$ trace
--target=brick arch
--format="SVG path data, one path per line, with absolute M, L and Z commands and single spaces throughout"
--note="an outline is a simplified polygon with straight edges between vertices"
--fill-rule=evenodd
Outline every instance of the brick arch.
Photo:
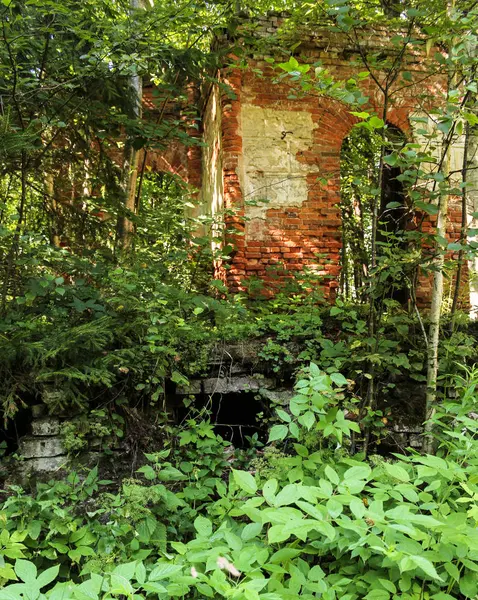
M 180 177 L 185 183 L 189 183 L 190 176 L 188 171 L 187 148 L 178 144 L 171 144 L 166 150 L 162 151 L 156 150 L 147 152 L 145 158 L 145 166 L 146 170 L 155 173 L 163 172 L 172 174 Z M 144 158 L 144 154 L 140 159 L 140 164 L 142 164 Z

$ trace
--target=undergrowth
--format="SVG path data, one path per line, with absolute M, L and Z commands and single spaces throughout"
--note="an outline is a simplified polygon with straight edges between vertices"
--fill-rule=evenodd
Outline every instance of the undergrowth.
M 478 592 L 478 523 L 477 370 L 472 370 L 453 380 L 457 398 L 442 402 L 432 422 L 437 454 L 433 456 L 410 451 L 387 460 L 376 456 L 368 460 L 350 452 L 350 433 L 359 428 L 344 410 L 348 381 L 338 372 L 327 374 L 312 363 L 301 375 L 289 405 L 278 409 L 278 423 L 271 430 L 268 445 L 260 454 L 232 454 L 207 421 L 190 421 L 184 429 L 177 430 L 163 450 L 147 455 L 147 463 L 116 490 L 93 469 L 88 474 L 72 473 L 63 481 L 40 484 L 30 492 L 15 485 L 5 491 L 0 510 L 0 573 L 1 581 L 0 600 L 73 599 L 171 597 L 265 600 L 304 598 L 388 600 L 392 598 L 449 600 L 475 597 Z

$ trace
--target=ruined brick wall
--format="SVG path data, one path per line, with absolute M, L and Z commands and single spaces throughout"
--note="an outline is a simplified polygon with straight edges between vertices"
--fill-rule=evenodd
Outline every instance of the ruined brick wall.
M 340 200 L 340 155 L 343 142 L 356 121 L 344 104 L 323 96 L 311 95 L 293 98 L 289 84 L 273 82 L 276 75 L 264 56 L 249 57 L 246 69 L 231 67 L 221 73 L 222 80 L 235 95 L 222 93 L 222 150 L 224 207 L 235 210 L 235 216 L 227 219 L 238 233 L 233 239 L 235 250 L 230 268 L 226 272 L 228 286 L 232 292 L 243 290 L 246 279 L 256 276 L 268 282 L 290 278 L 307 266 L 322 276 L 325 295 L 333 297 L 338 286 L 341 246 L 341 218 L 337 205 Z M 426 77 L 422 58 L 410 54 L 406 67 L 413 79 L 406 84 L 399 78 L 387 114 L 387 122 L 399 128 L 408 138 L 413 139 L 410 117 L 425 112 L 424 99 L 427 95 L 442 96 L 445 92 L 444 80 L 434 76 Z M 346 38 L 320 30 L 305 37 L 296 54 L 310 63 L 320 60 L 337 80 L 347 80 L 362 69 L 350 64 L 357 57 Z M 372 79 L 363 81 L 363 90 L 369 98 L 369 105 L 363 108 L 382 114 L 382 94 Z M 385 32 L 375 32 L 362 40 L 363 47 L 377 49 L 390 43 Z M 459 236 L 461 209 L 458 201 L 451 206 L 449 232 L 455 238 Z M 261 22 L 255 34 L 266 36 L 274 32 L 282 19 L 272 15 Z M 418 301 L 425 305 L 430 295 L 430 278 L 422 277 Z
M 144 165 L 146 171 L 171 173 L 180 177 L 187 183 L 199 190 L 202 184 L 202 130 L 190 116 L 180 116 L 184 107 L 180 106 L 172 106 L 168 99 L 155 98 L 155 86 L 149 85 L 143 88 L 143 111 L 146 117 L 153 123 L 158 122 L 182 120 L 186 128 L 186 132 L 190 137 L 198 140 L 197 144 L 192 143 L 187 146 L 177 138 L 173 138 L 169 141 L 166 140 L 164 148 L 149 148 L 140 152 L 139 165 Z M 191 85 L 187 88 L 188 102 L 190 107 L 198 104 L 200 93 L 199 89 Z M 173 123 L 170 130 L 174 130 Z

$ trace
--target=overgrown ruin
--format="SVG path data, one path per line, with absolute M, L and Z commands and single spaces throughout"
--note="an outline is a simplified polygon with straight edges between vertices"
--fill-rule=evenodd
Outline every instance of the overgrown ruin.
M 342 245 L 340 202 L 341 150 L 352 129 L 360 119 L 353 115 L 345 103 L 313 91 L 298 94 L 293 78 L 280 77 L 276 66 L 271 65 L 271 50 L 248 52 L 245 40 L 225 37 L 220 43 L 241 46 L 242 58 L 232 53 L 217 75 L 217 82 L 202 89 L 202 160 L 197 146 L 186 150 L 167 150 L 168 161 L 161 157 L 152 160 L 152 167 L 173 170 L 199 189 L 200 211 L 215 218 L 225 213 L 225 225 L 235 230 L 235 235 L 226 234 L 224 239 L 234 247 L 230 263 L 221 273 L 231 292 L 242 291 L 248 279 L 256 277 L 271 285 L 292 278 L 306 267 L 320 277 L 325 295 L 333 298 L 339 285 Z M 294 53 L 302 64 L 322 63 L 320 68 L 337 81 L 355 80 L 369 99 L 362 109 L 378 115 L 383 114 L 383 94 L 373 79 L 383 76 L 378 70 L 374 78 L 357 76 L 365 67 L 367 56 L 399 56 L 406 39 L 406 32 L 364 31 L 354 40 L 345 34 L 322 28 L 305 28 L 301 31 L 288 32 L 289 40 L 295 40 Z M 445 77 L 428 72 L 427 54 L 415 46 L 405 52 L 400 74 L 391 88 L 386 117 L 387 125 L 399 132 L 406 140 L 426 144 L 418 129 L 431 126 L 433 120 L 427 116 L 430 98 L 445 98 L 447 90 Z M 272 13 L 253 24 L 252 30 L 255 40 L 276 35 L 283 28 L 287 29 L 287 14 Z M 459 238 L 462 224 L 461 199 L 457 196 L 452 199 L 448 214 L 448 238 L 451 243 Z M 458 140 L 452 147 L 450 169 L 458 183 L 463 165 L 463 141 Z M 417 305 L 428 306 L 431 292 L 431 278 L 421 275 L 416 294 Z M 462 306 L 475 305 L 476 285 L 472 277 L 470 285 L 471 299 L 465 294 L 461 297 Z M 429 231 L 434 219 L 415 213 L 414 222 L 422 222 L 422 231 Z M 476 210 L 476 193 L 470 190 L 468 223 L 473 224 L 472 212 Z M 470 163 L 477 160 L 474 155 L 469 155 Z M 252 27 L 246 20 L 243 27 Z M 390 195 L 387 202 L 397 199 Z

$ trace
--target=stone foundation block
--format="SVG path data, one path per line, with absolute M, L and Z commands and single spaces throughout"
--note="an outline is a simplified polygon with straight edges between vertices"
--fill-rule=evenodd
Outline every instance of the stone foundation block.
M 25 458 L 29 459 L 32 458 L 39 458 L 56 457 L 67 454 L 60 438 L 56 436 L 46 437 L 37 437 L 29 436 L 23 438 L 20 442 L 19 450 L 21 455 Z
M 59 434 L 60 427 L 60 423 L 58 419 L 49 417 L 45 417 L 40 419 L 36 419 L 32 421 L 32 436 L 55 436 Z

